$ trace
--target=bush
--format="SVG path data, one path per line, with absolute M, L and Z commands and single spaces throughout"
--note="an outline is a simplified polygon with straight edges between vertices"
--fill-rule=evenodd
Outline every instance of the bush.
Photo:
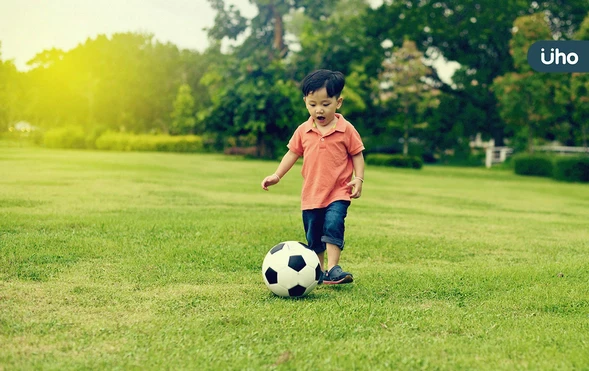
M 97 138 L 95 142 L 95 149 L 105 150 L 128 151 L 130 150 L 129 143 L 130 135 L 123 134 L 107 131 Z
M 410 168 L 419 169 L 423 166 L 423 162 L 421 158 L 414 156 L 408 156 L 396 155 L 377 153 L 369 154 L 366 158 L 366 163 L 368 164 L 380 166 L 390 166 L 404 168 Z
M 46 132 L 43 139 L 43 144 L 48 148 L 82 149 L 86 147 L 86 138 L 84 132 L 81 127 L 71 126 L 51 129 Z
M 95 149 L 96 140 L 108 130 L 106 126 L 98 125 L 100 126 L 95 126 L 91 128 L 89 132 L 86 136 L 86 148 L 89 149 Z
M 521 154 L 513 157 L 514 170 L 516 174 L 521 175 L 533 176 L 552 177 L 553 175 L 553 162 L 551 158 L 545 155 L 539 155 Z
M 139 135 L 124 133 L 109 132 L 106 132 L 96 139 L 95 146 L 97 149 L 104 150 L 127 151 L 148 151 L 171 152 L 203 152 L 204 149 L 202 137 L 193 135 L 179 136 L 157 135 Z
M 557 158 L 554 163 L 554 178 L 558 180 L 574 182 L 589 182 L 589 157 L 576 157 L 578 156 L 570 157 L 566 156 Z
M 443 164 L 451 166 L 464 167 L 480 167 L 485 165 L 485 159 L 486 153 L 470 153 L 466 155 L 450 156 L 446 156 L 443 161 Z

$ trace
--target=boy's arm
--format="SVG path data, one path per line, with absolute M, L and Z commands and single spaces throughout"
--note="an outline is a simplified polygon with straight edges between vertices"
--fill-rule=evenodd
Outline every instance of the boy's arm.
M 281 161 L 277 169 L 274 174 L 265 177 L 261 184 L 262 188 L 267 191 L 269 186 L 277 184 L 280 180 L 292 167 L 296 162 L 300 156 L 294 152 L 293 153 L 290 149 L 284 156 Z
M 352 156 L 352 160 L 354 171 L 354 179 L 349 182 L 347 186 L 353 187 L 352 191 L 351 198 L 360 198 L 362 191 L 362 187 L 364 179 L 364 173 L 365 165 L 362 151 L 356 155 Z

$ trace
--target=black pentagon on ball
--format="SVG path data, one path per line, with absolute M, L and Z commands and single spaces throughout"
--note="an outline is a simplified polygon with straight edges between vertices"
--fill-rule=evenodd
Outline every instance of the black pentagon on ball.
M 273 254 L 279 251 L 283 248 L 285 244 L 284 243 L 280 243 L 276 245 L 270 250 L 271 255 L 272 254 Z
M 297 285 L 288 290 L 290 296 L 295 297 L 301 296 L 305 293 L 306 289 L 306 288 L 300 285 Z
M 289 257 L 289 259 L 288 266 L 294 270 L 298 272 L 300 272 L 306 265 L 306 263 L 302 255 L 293 255 Z
M 322 274 L 322 272 L 320 264 L 317 264 L 317 266 L 315 270 L 315 280 L 318 281 L 319 281 L 320 278 Z
M 268 268 L 265 272 L 264 274 L 269 284 L 276 284 L 278 281 L 277 272 L 272 269 L 273 268 Z

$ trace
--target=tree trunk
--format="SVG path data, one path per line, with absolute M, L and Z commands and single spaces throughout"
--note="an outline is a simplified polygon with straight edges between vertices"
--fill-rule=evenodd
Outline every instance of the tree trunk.
M 271 158 L 273 154 L 270 147 L 264 138 L 264 136 L 262 133 L 258 133 L 257 136 L 256 145 L 256 149 L 257 157 L 260 158 Z
M 272 10 L 274 18 L 274 30 L 273 49 L 281 55 L 283 53 L 284 45 L 284 29 L 282 16 L 278 10 L 277 10 L 276 6 L 272 5 Z
M 403 156 L 408 156 L 408 152 L 409 136 L 409 125 L 406 120 L 404 126 L 404 132 L 403 151 Z M 405 120 L 409 119 L 406 116 Z
M 587 139 L 587 125 L 585 124 L 581 124 L 581 129 L 583 145 L 584 148 L 586 153 L 589 154 L 589 151 Z
M 528 127 L 528 152 L 531 154 L 535 153 L 534 152 L 534 138 L 532 124 L 529 124 Z

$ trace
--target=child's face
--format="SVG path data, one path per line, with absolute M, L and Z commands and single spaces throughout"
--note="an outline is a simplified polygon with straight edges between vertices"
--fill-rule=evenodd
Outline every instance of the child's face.
M 331 124 L 335 117 L 336 110 L 340 108 L 343 100 L 341 96 L 339 98 L 329 97 L 325 88 L 322 88 L 318 90 L 310 93 L 304 98 L 308 112 L 312 117 L 317 126 L 326 126 Z

